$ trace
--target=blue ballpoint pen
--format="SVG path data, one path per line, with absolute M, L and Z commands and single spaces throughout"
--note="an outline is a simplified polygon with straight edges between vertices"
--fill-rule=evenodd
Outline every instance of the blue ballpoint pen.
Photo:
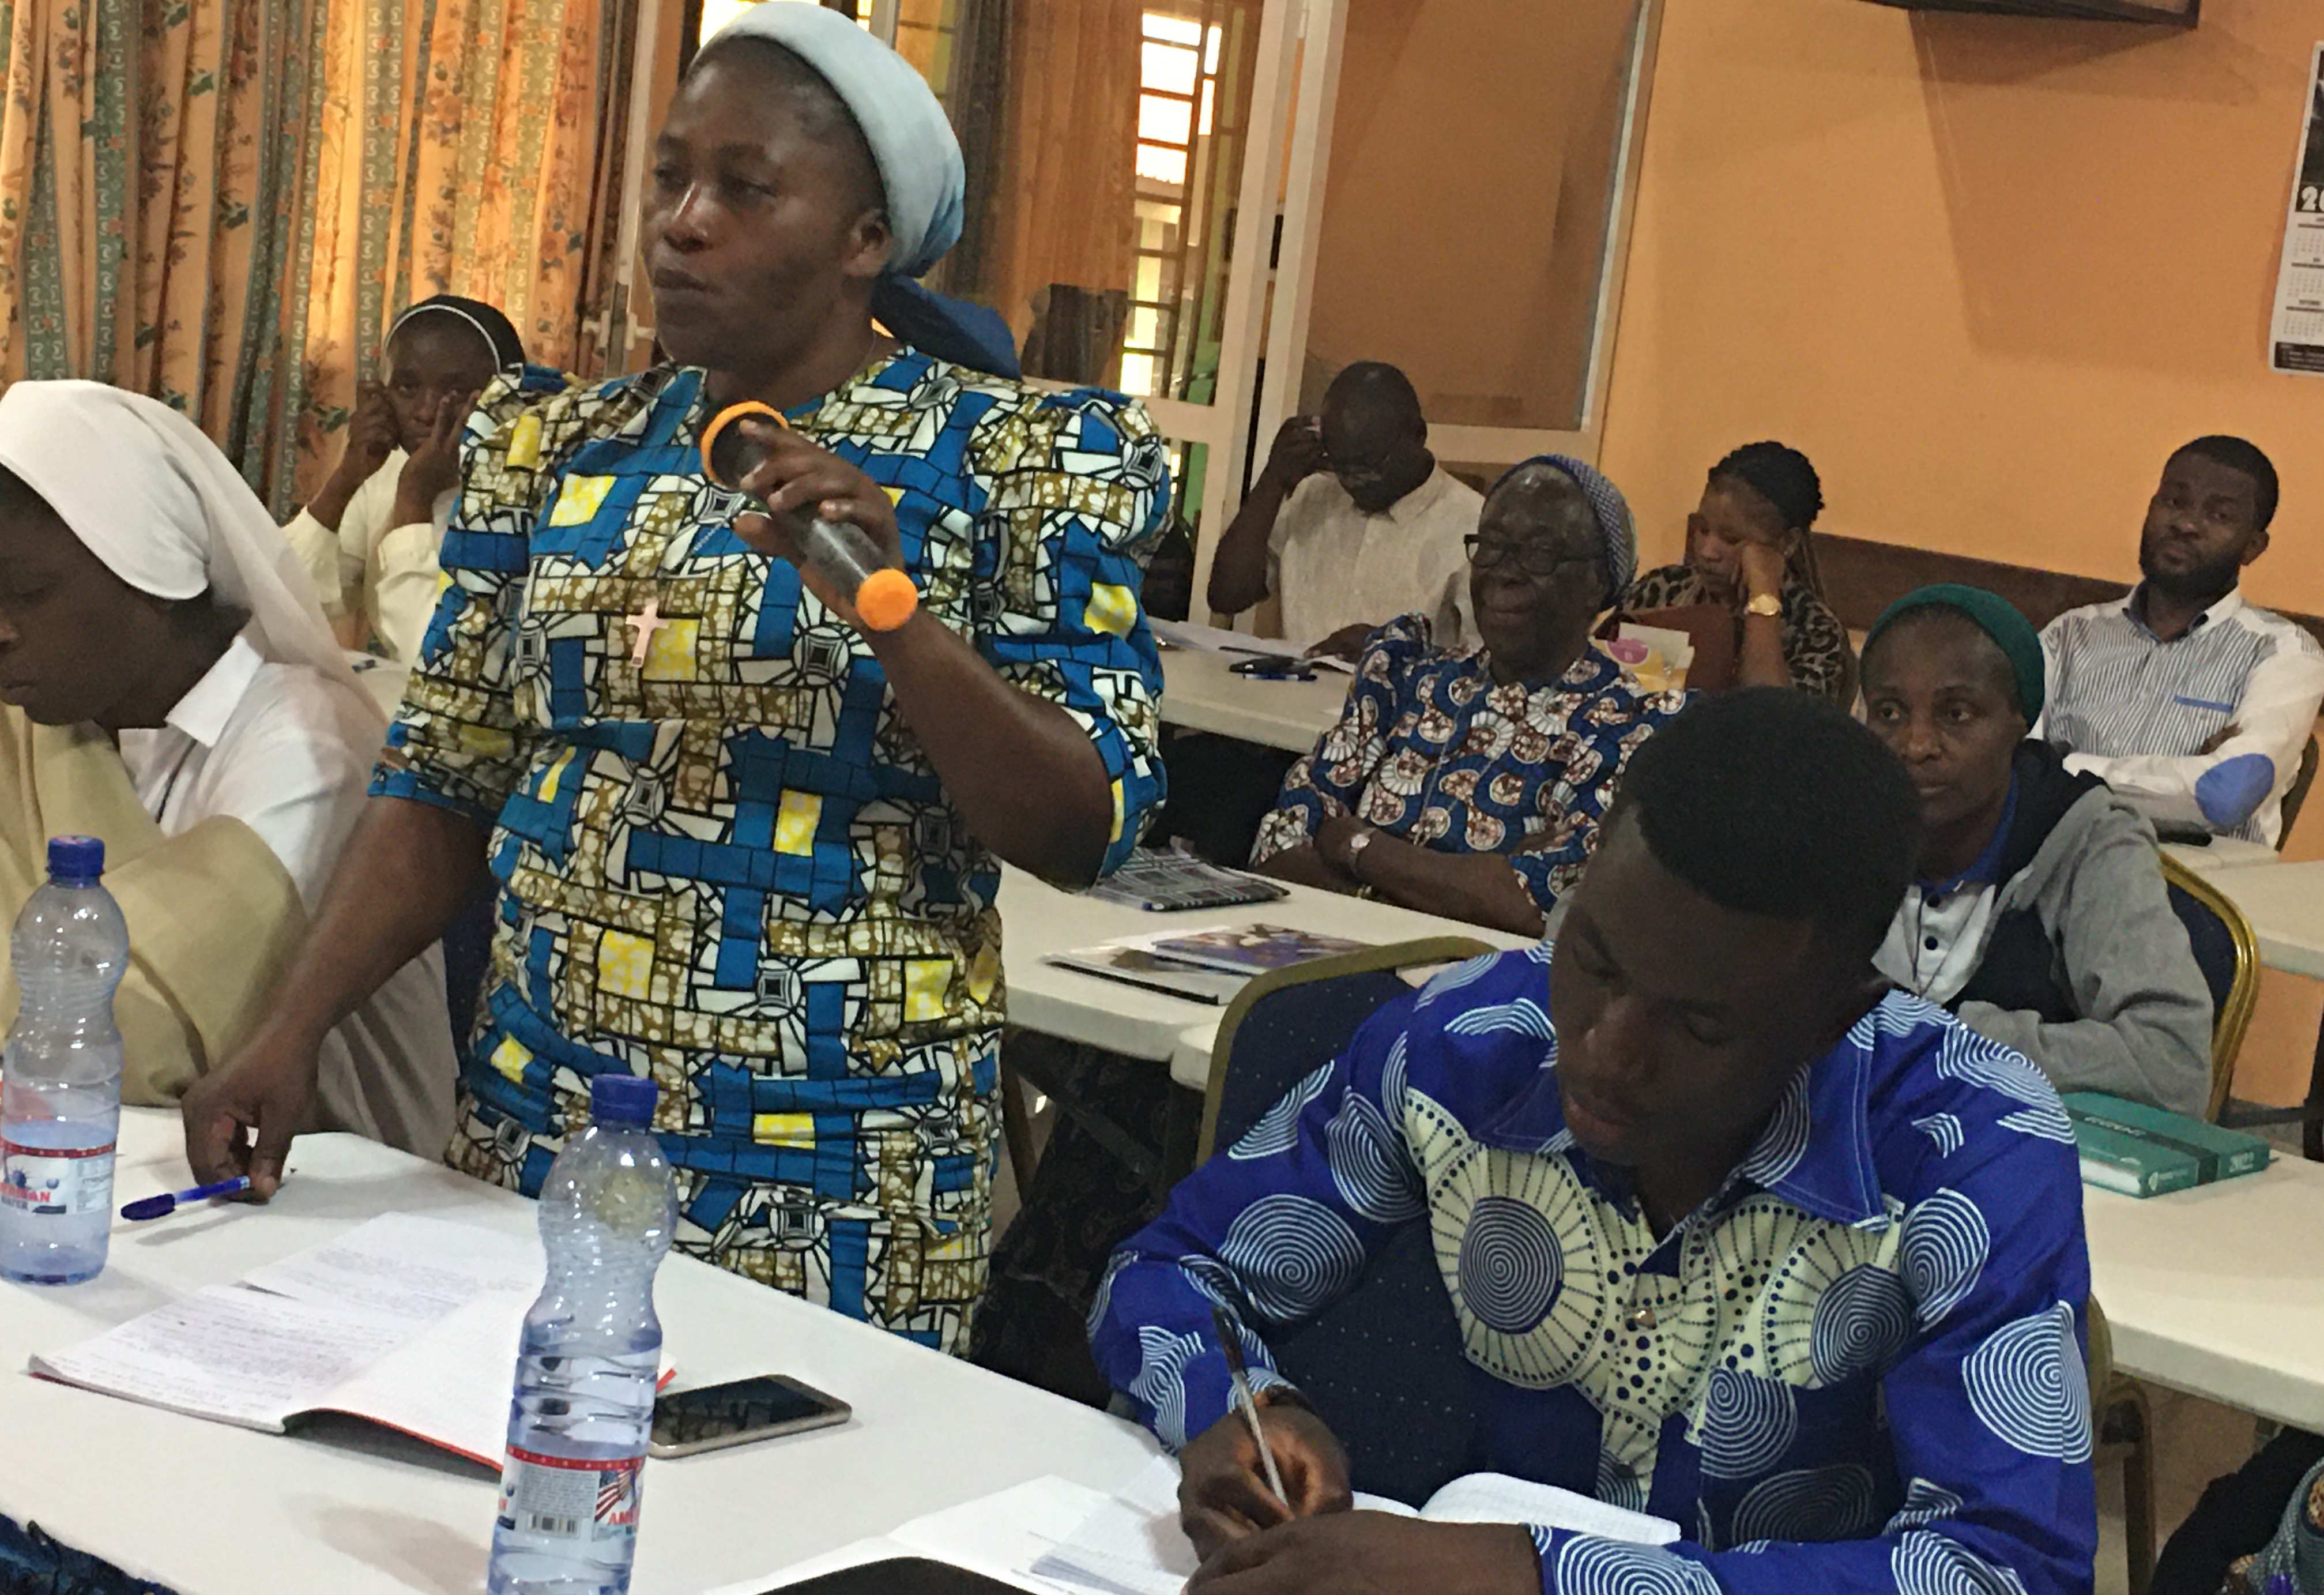
M 120 1216 L 126 1221 L 138 1222 L 157 1219 L 169 1215 L 180 1206 L 238 1194 L 248 1189 L 252 1184 L 248 1176 L 243 1176 L 211 1185 L 195 1187 L 171 1194 L 158 1195 L 133 1202 L 122 1207 Z

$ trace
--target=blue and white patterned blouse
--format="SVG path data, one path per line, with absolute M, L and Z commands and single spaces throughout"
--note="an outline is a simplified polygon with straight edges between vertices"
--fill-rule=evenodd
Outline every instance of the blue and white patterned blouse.
M 1209 1315 L 1220 1299 L 1258 1330 L 1304 1320 L 1349 1287 L 1394 1232 L 1425 1219 L 1462 1328 L 1489 1466 L 1678 1521 L 1691 1537 L 1664 1551 L 1536 1527 L 1544 1588 L 1551 1595 L 1775 1595 L 1841 1590 L 1924 1595 L 2062 1595 L 2092 1588 L 2096 1535 L 2084 1318 L 2089 1280 L 2073 1134 L 2055 1093 L 2031 1064 L 1916 998 L 1892 993 L 1805 1072 L 1720 1193 L 1656 1241 L 1617 1170 L 1594 1166 L 1563 1128 L 1544 946 L 1471 961 L 1373 1017 L 1344 1056 L 1299 1084 L 1240 1140 L 1182 1183 L 1164 1214 L 1116 1253 L 1091 1318 L 1098 1364 L 1166 1443 L 1177 1447 L 1226 1413 L 1228 1381 Z
M 1388 622 L 1370 637 L 1340 720 L 1287 774 L 1277 809 L 1264 821 L 1253 850 L 1253 863 L 1310 842 L 1327 818 L 1349 814 L 1402 840 L 1443 853 L 1505 854 L 1545 917 L 1577 880 L 1596 844 L 1600 821 L 1628 758 L 1654 730 L 1685 706 L 1684 693 L 1646 694 L 1593 643 L 1557 683 L 1540 687 L 1495 682 L 1484 650 L 1434 649 L 1428 618 L 1416 613 Z
M 592 1076 L 606 1069 L 650 1077 L 661 1087 L 656 1120 L 681 1194 L 679 1249 L 930 1345 L 954 1347 L 985 1278 L 997 1055 L 1005 1004 L 995 860 L 954 807 L 865 641 L 802 586 L 796 567 L 742 544 L 732 523 L 747 501 L 703 475 L 699 439 L 712 412 L 700 370 L 667 367 L 591 385 L 538 371 L 488 389 L 468 429 L 462 496 L 441 549 L 446 583 L 373 789 L 454 810 L 491 829 L 490 862 L 502 888 L 481 1023 L 466 1051 L 450 1161 L 475 1176 L 537 1194 L 569 1124 L 585 1123 Z M 1120 864 L 1162 793 L 1157 711 L 1161 670 L 1137 592 L 1169 502 L 1166 449 L 1141 405 L 1110 393 L 1040 392 L 901 350 L 788 415 L 793 428 L 868 474 L 893 498 L 903 556 L 930 614 L 967 641 L 1004 681 L 1061 709 L 1091 742 L 1111 786 L 1115 824 L 1105 868 Z

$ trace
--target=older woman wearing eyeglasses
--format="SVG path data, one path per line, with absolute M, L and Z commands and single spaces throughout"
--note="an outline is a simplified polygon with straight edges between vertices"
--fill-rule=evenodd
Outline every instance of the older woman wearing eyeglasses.
M 1467 540 L 1478 646 L 1456 652 L 1433 647 L 1427 617 L 1412 614 L 1388 622 L 1370 639 L 1341 720 L 1292 770 L 1254 848 L 1253 865 L 1269 874 L 1523 934 L 1544 934 L 1587 861 L 1620 773 L 1636 747 L 1685 705 L 1684 693 L 1646 694 L 1591 639 L 1595 622 L 1636 575 L 1633 518 L 1618 489 L 1585 463 L 1549 455 L 1514 467 L 1485 500 L 1478 532 Z

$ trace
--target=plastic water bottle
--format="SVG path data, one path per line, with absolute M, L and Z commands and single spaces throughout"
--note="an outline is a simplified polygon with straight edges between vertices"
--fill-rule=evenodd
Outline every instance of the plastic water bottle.
M 650 1430 L 663 1337 L 652 1300 L 653 1276 L 671 1240 L 678 1207 L 669 1168 L 650 1128 L 658 1091 L 651 1080 L 602 1074 L 592 1082 L 593 1126 L 568 1141 L 550 1168 L 540 1196 L 539 1220 L 548 1262 L 546 1286 L 523 1323 L 487 1586 L 493 1595 L 622 1595 L 629 1590 L 639 1518 L 642 1464 Z
M 782 518 L 796 539 L 799 559 L 815 578 L 819 595 L 835 594 L 845 598 L 867 631 L 886 632 L 900 627 L 918 610 L 918 592 L 908 573 L 890 566 L 870 537 L 855 525 L 794 512 Z M 722 410 L 705 430 L 702 449 L 705 472 L 716 484 L 733 490 L 765 459 L 768 448 L 733 423 L 747 418 L 787 430 L 789 424 L 779 411 L 761 402 L 750 400 Z
M 115 1157 L 120 1114 L 123 1046 L 113 1012 L 113 995 L 128 965 L 127 927 L 117 903 L 101 883 L 105 844 L 96 837 L 60 835 L 48 843 L 50 882 L 32 894 L 13 930 L 11 960 L 21 994 L 20 1010 L 0 1058 L 0 1277 L 32 1284 L 71 1284 L 97 1277 L 107 1260 Z

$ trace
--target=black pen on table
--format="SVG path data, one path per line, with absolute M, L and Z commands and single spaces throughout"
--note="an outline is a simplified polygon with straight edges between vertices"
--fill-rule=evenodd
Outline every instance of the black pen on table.
M 1213 1321 L 1231 1376 L 1232 1402 L 1248 1426 L 1258 1450 L 1267 1482 L 1277 1498 L 1289 1507 L 1289 1499 L 1260 1422 L 1259 1414 L 1250 1382 L 1247 1366 L 1239 1343 L 1235 1321 L 1223 1306 L 1213 1304 Z

